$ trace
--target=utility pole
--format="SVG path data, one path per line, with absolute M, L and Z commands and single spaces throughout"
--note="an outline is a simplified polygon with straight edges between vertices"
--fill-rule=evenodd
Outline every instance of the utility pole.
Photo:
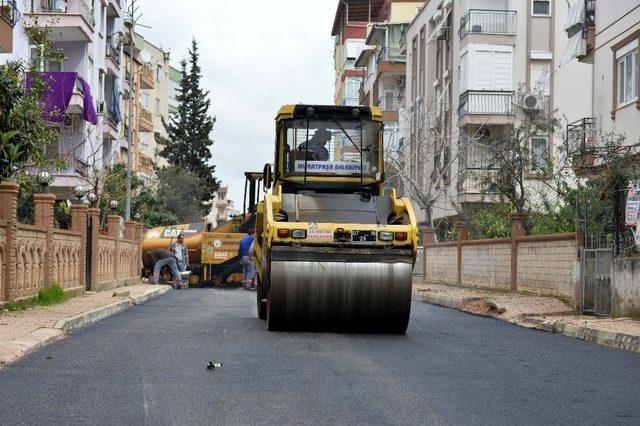
M 133 121 L 134 83 L 134 55 L 135 29 L 137 22 L 141 15 L 136 16 L 139 7 L 136 6 L 137 0 L 130 0 L 129 10 L 125 18 L 124 23 L 125 28 L 129 31 L 130 40 L 129 47 L 129 54 L 130 58 L 129 67 L 129 91 L 130 95 L 129 99 L 128 118 L 127 145 L 127 165 L 126 188 L 125 220 L 129 221 L 131 218 L 131 201 L 132 161 L 132 152 Z

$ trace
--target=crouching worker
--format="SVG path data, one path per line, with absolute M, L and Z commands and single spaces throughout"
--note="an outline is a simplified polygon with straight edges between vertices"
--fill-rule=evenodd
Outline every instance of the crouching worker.
M 243 286 L 245 290 L 255 289 L 254 279 L 256 274 L 255 269 L 255 265 L 252 257 L 254 236 L 253 233 L 253 229 L 250 229 L 247 236 L 241 239 L 239 243 L 238 254 L 243 270 Z
M 174 253 L 169 250 L 161 249 L 157 249 L 149 252 L 149 257 L 153 266 L 153 271 L 152 284 L 158 284 L 161 270 L 164 266 L 168 266 L 171 271 L 174 281 L 177 283 L 181 281 L 181 274 L 178 268 L 177 261 Z

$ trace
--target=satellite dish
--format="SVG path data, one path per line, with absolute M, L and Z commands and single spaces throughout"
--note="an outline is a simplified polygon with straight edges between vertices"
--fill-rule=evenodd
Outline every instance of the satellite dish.
M 143 49 L 140 53 L 140 59 L 141 59 L 143 63 L 150 63 L 151 61 L 151 55 L 148 51 L 144 50 Z

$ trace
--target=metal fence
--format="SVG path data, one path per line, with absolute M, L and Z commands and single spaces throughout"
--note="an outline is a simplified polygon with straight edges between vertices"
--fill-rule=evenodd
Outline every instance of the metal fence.
M 468 13 L 461 17 L 459 35 L 461 40 L 469 33 L 477 33 L 500 34 L 510 35 L 516 33 L 516 11 L 492 10 L 471 9 Z

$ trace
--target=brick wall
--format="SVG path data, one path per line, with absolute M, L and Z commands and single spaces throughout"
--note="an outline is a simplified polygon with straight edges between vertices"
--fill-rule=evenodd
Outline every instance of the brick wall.
M 448 244 L 442 244 L 440 245 L 424 245 L 426 271 L 427 273 L 426 279 L 432 282 L 448 284 L 457 284 L 457 249 L 456 245 Z
M 570 299 L 574 296 L 574 285 L 578 264 L 578 254 L 575 240 L 560 240 L 556 241 L 535 241 L 531 242 L 523 241 L 518 241 L 517 270 L 518 290 L 534 293 L 552 295 Z
M 511 242 L 504 242 L 500 243 L 477 244 L 471 245 L 462 245 L 461 284 L 465 286 L 497 288 L 498 289 L 509 290 L 511 281 L 511 264 L 510 260 L 511 248 Z
M 565 298 L 571 300 L 577 307 L 579 282 L 579 242 L 575 233 L 532 236 L 525 235 L 524 224 L 527 214 L 515 213 L 510 216 L 512 221 L 511 238 L 485 240 L 468 240 L 464 222 L 457 222 L 458 242 L 435 243 L 435 230 L 428 228 L 423 229 L 423 240 L 428 242 L 425 246 L 423 263 L 426 267 L 423 274 L 424 280 L 428 282 L 503 290 L 522 291 Z

